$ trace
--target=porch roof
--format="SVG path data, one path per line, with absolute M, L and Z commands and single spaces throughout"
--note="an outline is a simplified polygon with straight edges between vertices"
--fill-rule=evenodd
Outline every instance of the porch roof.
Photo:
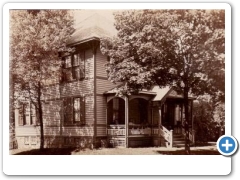
M 138 92 L 140 94 L 145 94 L 152 95 L 156 96 L 158 94 L 155 92 L 144 89 Z M 121 87 L 116 87 L 108 91 L 104 92 L 104 94 L 116 94 L 118 92 L 118 88 L 122 87 L 120 86 Z
M 154 86 L 151 91 L 155 92 L 156 94 L 156 95 L 153 99 L 152 101 L 160 101 L 168 95 L 172 88 L 168 86 L 163 88 L 161 88 L 158 86 Z
M 178 98 L 182 99 L 184 98 L 182 94 L 179 94 L 175 91 L 174 91 L 172 87 L 168 86 L 164 87 L 165 88 L 161 88 L 158 86 L 153 86 L 150 90 L 144 89 L 140 91 L 139 90 L 139 94 L 143 94 L 150 95 L 154 96 L 152 100 L 153 101 L 161 101 L 167 98 Z M 105 92 L 104 94 L 114 94 L 118 92 L 118 88 L 122 88 L 120 87 L 124 85 L 120 85 L 110 90 Z M 189 99 L 194 99 L 194 97 L 189 96 Z

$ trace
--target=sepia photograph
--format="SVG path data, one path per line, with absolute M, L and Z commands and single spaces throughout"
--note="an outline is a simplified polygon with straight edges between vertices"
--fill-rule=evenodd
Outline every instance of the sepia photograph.
M 9 135 L 9 155 L 179 155 L 220 155 L 216 145 L 218 138 L 225 134 L 225 9 L 154 9 L 9 9 Z

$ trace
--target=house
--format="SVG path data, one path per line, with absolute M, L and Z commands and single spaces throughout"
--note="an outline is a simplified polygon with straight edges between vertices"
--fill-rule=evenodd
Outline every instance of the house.
M 103 36 L 115 35 L 116 31 L 112 26 L 112 22 L 97 14 L 87 18 L 78 25 L 76 31 L 68 43 L 77 49 L 73 54 L 63 57 L 64 65 L 62 71 L 63 74 L 61 83 L 49 85 L 44 89 L 43 107 L 44 119 L 44 127 L 45 147 L 57 147 L 82 146 L 86 147 L 95 146 L 129 147 L 152 146 L 181 146 L 184 142 L 184 131 L 181 125 L 184 119 L 183 96 L 178 94 L 170 87 L 160 88 L 156 85 L 150 90 L 143 90 L 136 94 L 128 96 L 116 97 L 116 86 L 120 86 L 123 84 L 113 84 L 108 80 L 105 68 L 108 58 L 101 53 L 99 39 Z M 15 133 L 19 148 L 38 148 L 40 143 L 40 130 L 33 106 L 28 102 L 15 110 Z M 189 98 L 190 110 L 192 113 L 192 104 L 193 98 Z M 190 139 L 194 142 L 194 133 L 190 133 Z

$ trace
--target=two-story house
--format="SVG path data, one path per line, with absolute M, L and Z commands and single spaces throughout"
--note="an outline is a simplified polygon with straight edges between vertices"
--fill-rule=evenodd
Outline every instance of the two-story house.
M 111 36 L 116 35 L 116 31 L 113 26 L 112 22 L 97 14 L 87 18 L 77 25 L 77 30 L 69 41 L 69 45 L 73 46 L 77 49 L 73 54 L 63 57 L 62 80 L 60 83 L 47 86 L 44 91 L 44 98 L 43 102 L 45 147 L 58 147 L 79 146 L 83 145 L 87 147 L 94 146 L 130 147 L 151 146 L 180 146 L 184 144 L 184 131 L 181 125 L 184 119 L 183 96 L 178 94 L 170 87 L 162 88 L 155 86 L 150 90 L 143 90 L 135 95 L 117 97 L 114 87 L 122 85 L 112 83 L 108 80 L 105 65 L 108 61 L 108 57 L 103 55 L 100 50 L 100 38 L 103 36 Z M 15 132 L 19 148 L 38 148 L 40 141 L 40 130 L 34 110 L 30 104 L 15 109 Z M 192 112 L 192 104 L 193 98 L 189 98 L 190 104 L 189 112 Z M 194 133 L 190 133 L 190 139 L 194 142 Z

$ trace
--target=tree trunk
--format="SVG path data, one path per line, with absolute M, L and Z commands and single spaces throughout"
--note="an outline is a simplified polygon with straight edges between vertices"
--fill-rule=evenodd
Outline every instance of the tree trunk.
M 184 88 L 184 100 L 185 116 L 185 120 L 184 124 L 185 132 L 185 154 L 189 155 L 190 153 L 190 147 L 189 132 L 189 110 L 188 103 L 189 105 L 188 100 L 188 88 Z
M 38 106 L 39 119 L 40 127 L 40 150 L 43 150 L 44 148 L 44 135 L 43 120 L 43 114 L 41 100 L 41 85 L 39 81 L 38 86 L 38 96 L 37 100 Z

